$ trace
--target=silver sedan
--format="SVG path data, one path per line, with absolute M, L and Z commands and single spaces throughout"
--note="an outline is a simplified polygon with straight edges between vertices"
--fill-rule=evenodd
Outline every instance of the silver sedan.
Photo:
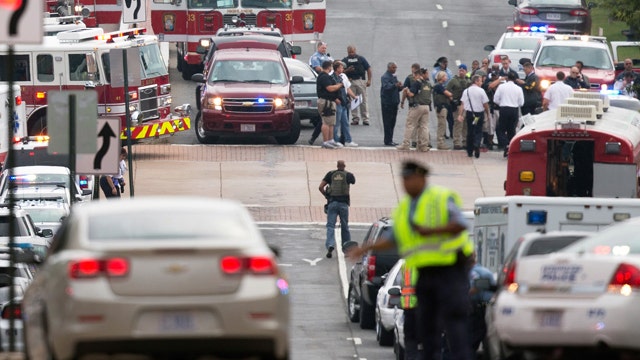
M 290 77 L 297 76 L 303 77 L 304 83 L 292 84 L 292 90 L 295 102 L 295 110 L 299 115 L 301 119 L 309 119 L 313 123 L 320 120 L 320 115 L 317 109 L 317 92 L 316 83 L 317 75 L 311 68 L 309 65 L 299 60 L 291 58 L 283 58 L 288 69 Z
M 274 250 L 267 245 L 248 211 L 239 203 L 227 200 L 185 197 L 143 197 L 133 199 L 93 202 L 75 207 L 54 238 L 49 253 L 24 297 L 25 333 L 28 355 L 32 359 L 66 359 L 79 358 L 87 354 L 142 354 L 152 357 L 257 356 L 261 359 L 288 359 L 289 295 L 288 282 L 278 269 Z

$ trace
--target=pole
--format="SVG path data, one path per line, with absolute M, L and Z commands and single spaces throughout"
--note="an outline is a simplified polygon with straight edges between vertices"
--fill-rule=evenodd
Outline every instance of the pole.
M 15 199 L 11 184 L 11 180 L 13 176 L 14 157 L 12 149 L 13 115 L 14 114 L 15 96 L 13 92 L 13 80 L 15 73 L 15 68 L 14 49 L 12 44 L 9 47 L 8 65 L 9 83 L 9 115 L 7 120 L 7 138 L 6 140 L 8 145 L 7 154 L 5 161 L 5 165 L 8 170 L 8 193 L 9 215 L 9 274 L 10 278 L 9 297 L 10 309 L 14 304 L 14 299 L 16 295 L 14 285 L 16 256 L 15 239 L 16 228 L 15 213 Z M 15 352 L 15 320 L 14 312 L 11 310 L 9 320 L 9 332 L 8 336 L 9 344 L 9 352 Z
M 75 203 L 76 195 L 75 181 L 76 163 L 76 99 L 76 95 L 71 94 L 73 95 L 69 95 L 69 158 L 70 180 L 69 184 L 70 188 L 70 194 L 71 198 L 70 202 L 71 204 Z
M 133 198 L 134 196 L 133 168 L 132 163 L 132 152 L 131 129 L 131 116 L 129 106 L 129 95 L 128 78 L 127 55 L 127 50 L 122 48 L 123 54 L 123 64 L 124 84 L 125 104 L 126 126 L 126 130 L 125 132 L 127 141 L 128 159 L 127 158 L 128 166 L 128 176 L 130 197 Z

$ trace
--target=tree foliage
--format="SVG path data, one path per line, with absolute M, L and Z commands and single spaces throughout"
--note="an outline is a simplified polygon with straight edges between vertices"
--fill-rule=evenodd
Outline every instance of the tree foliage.
M 633 31 L 634 30 L 637 35 L 640 30 L 640 0 L 598 0 L 597 2 L 598 6 L 605 9 L 609 9 L 611 18 L 627 23 Z

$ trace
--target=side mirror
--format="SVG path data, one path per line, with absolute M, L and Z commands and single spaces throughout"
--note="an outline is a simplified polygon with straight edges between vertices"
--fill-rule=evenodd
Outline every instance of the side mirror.
M 401 290 L 399 287 L 395 286 L 394 286 L 390 288 L 389 288 L 387 293 L 392 296 L 400 296 L 401 294 Z
M 484 48 L 485 51 L 489 51 L 490 52 L 494 50 L 495 50 L 495 46 L 493 45 L 486 45 Z
M 301 76 L 293 76 L 290 82 L 293 84 L 303 83 L 304 82 L 304 78 Z
M 291 46 L 291 53 L 294 55 L 300 55 L 302 52 L 301 46 L 297 46 Z
M 508 4 L 513 6 L 517 6 L 517 0 L 508 0 Z
M 193 74 L 191 78 L 192 81 L 200 83 L 204 83 L 206 82 L 203 74 L 201 73 L 195 73 L 197 74 Z
M 53 231 L 50 229 L 41 229 L 43 230 L 38 229 L 38 233 L 37 234 L 42 237 L 53 237 Z

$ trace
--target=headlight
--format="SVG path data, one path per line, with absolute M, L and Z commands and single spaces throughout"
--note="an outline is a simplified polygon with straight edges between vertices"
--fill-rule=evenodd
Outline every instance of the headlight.
M 222 109 L 222 99 L 219 97 L 208 97 L 206 103 L 207 108 L 221 111 Z
M 160 89 L 161 90 L 160 93 L 164 95 L 165 94 L 169 94 L 171 90 L 171 85 L 169 84 L 165 84 L 167 85 L 162 85 Z
M 540 85 L 542 89 L 542 90 L 546 90 L 550 85 L 551 84 L 549 80 L 541 80 Z
M 137 110 L 137 106 L 135 105 L 130 105 L 129 108 L 129 112 L 132 113 Z
M 286 98 L 283 99 L 279 98 L 275 98 L 274 101 L 274 105 L 276 110 L 280 110 L 288 108 L 289 104 L 289 100 Z

